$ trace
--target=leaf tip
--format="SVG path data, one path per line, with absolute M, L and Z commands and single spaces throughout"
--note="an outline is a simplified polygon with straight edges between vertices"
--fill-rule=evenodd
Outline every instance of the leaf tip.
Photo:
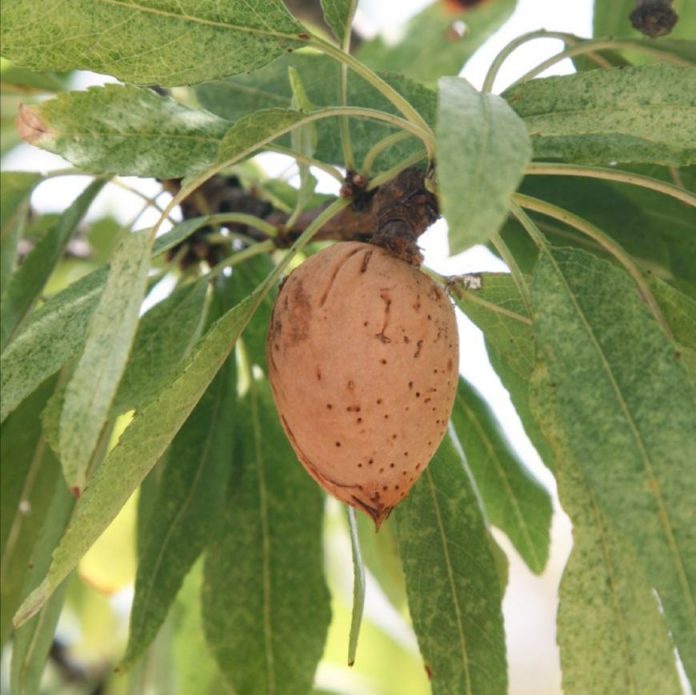
M 30 593 L 20 606 L 13 619 L 13 625 L 16 630 L 27 622 L 38 613 L 46 602 L 49 596 L 48 584 L 45 579 L 35 590 Z
M 18 133 L 23 140 L 30 144 L 39 146 L 47 140 L 52 139 L 54 133 L 40 114 L 38 107 L 30 107 L 20 103 L 16 123 Z

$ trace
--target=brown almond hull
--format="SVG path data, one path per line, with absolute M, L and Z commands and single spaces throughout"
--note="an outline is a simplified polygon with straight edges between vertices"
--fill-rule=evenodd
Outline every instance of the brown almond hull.
M 282 424 L 299 460 L 320 485 L 337 498 L 368 513 L 379 525 L 405 496 L 430 461 L 446 431 L 456 391 L 458 372 L 458 340 L 454 311 L 448 297 L 428 276 L 378 247 L 357 242 L 338 243 L 308 259 L 288 277 L 276 300 L 267 342 L 270 381 Z

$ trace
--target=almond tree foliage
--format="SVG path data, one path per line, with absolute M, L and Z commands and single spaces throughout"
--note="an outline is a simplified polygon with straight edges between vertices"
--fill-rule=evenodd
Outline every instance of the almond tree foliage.
M 514 10 L 514 1 L 434 2 L 404 26 L 399 44 L 363 39 L 351 29 L 355 1 L 283 2 L 5 0 L 2 4 L 3 153 L 21 139 L 66 158 L 75 168 L 49 174 L 2 171 L 2 517 L 2 642 L 11 648 L 10 684 L 14 694 L 36 693 L 49 653 L 66 678 L 112 692 L 309 693 L 325 646 L 333 609 L 323 569 L 323 493 L 298 464 L 278 421 L 265 376 L 265 333 L 278 282 L 290 264 L 319 249 L 318 240 L 370 239 L 384 228 L 395 205 L 415 235 L 440 213 L 447 220 L 452 254 L 482 243 L 506 262 L 511 273 L 440 279 L 458 306 L 484 333 L 489 356 L 529 435 L 557 482 L 561 504 L 573 521 L 574 546 L 560 585 L 558 636 L 565 693 L 681 693 L 685 678 L 696 684 L 696 46 L 696 7 L 675 1 L 679 19 L 669 36 L 648 39 L 631 28 L 632 1 L 596 2 L 593 39 L 540 30 L 516 39 L 493 61 L 481 92 L 455 74 Z M 533 573 L 542 573 L 549 554 L 550 497 L 519 460 L 482 395 L 462 378 L 448 435 L 419 483 L 378 534 L 351 516 L 356 586 L 350 659 L 354 659 L 367 568 L 399 611 L 410 614 L 433 693 L 503 694 L 508 686 L 501 602 L 507 579 L 505 559 L 491 534 L 492 524 L 505 533 Z M 62 658 L 54 636 L 63 605 L 79 595 L 75 567 L 138 490 L 137 573 L 128 644 L 118 671 L 81 672 Z M 102 188 L 124 184 L 120 176 L 156 177 L 172 199 L 145 198 L 161 215 L 151 228 L 84 219 Z M 559 38 L 563 49 L 498 96 L 494 92 L 498 70 L 520 44 L 544 37 Z M 84 174 L 85 189 L 58 214 L 37 216 L 31 194 L 47 177 Z M 250 158 L 261 152 L 280 152 L 296 160 L 300 183 L 296 188 L 262 173 Z M 77 92 L 68 88 L 76 69 L 111 75 L 120 82 Z M 319 195 L 315 190 L 318 169 L 337 179 L 341 196 Z M 576 74 L 539 79 L 540 71 L 571 56 Z M 399 682 L 397 658 L 379 664 L 388 682 Z M 184 220 L 162 227 L 178 207 Z M 151 295 L 160 300 L 143 314 L 141 306 Z

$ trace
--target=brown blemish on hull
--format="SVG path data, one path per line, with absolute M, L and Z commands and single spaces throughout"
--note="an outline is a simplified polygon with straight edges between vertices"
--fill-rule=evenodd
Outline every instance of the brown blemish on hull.
M 369 250 L 365 252 L 363 257 L 360 269 L 360 273 L 366 273 L 368 266 L 373 254 L 373 250 Z
M 289 310 L 289 334 L 288 341 L 289 345 L 295 345 L 307 339 L 309 332 L 312 310 L 309 298 L 302 281 L 298 279 L 294 282 L 290 283 L 288 289 L 292 294 L 291 308 Z

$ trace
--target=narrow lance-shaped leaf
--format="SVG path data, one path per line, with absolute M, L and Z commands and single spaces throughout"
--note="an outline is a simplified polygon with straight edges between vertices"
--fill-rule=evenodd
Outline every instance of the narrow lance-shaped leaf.
M 508 274 L 483 274 L 481 290 L 460 293 L 456 298 L 457 306 L 484 332 L 487 351 L 493 367 L 507 390 L 527 435 L 548 468 L 555 470 L 555 457 L 530 412 L 528 396 L 528 383 L 536 364 L 536 346 L 529 311 L 512 276 Z
M 224 498 L 225 485 L 229 475 L 234 438 L 234 407 L 236 400 L 236 377 L 234 353 L 224 365 L 174 439 L 164 461 L 155 496 L 148 511 L 144 528 L 139 531 L 140 547 L 134 599 L 131 615 L 129 641 L 124 660 L 124 667 L 131 665 L 151 643 L 164 621 L 184 578 L 205 546 L 215 534 L 215 526 Z
M 41 436 L 40 414 L 55 386 L 55 379 L 43 383 L 3 424 L 0 433 L 2 468 L 2 484 L 0 488 L 0 549 L 2 556 L 0 567 L 0 644 L 4 644 L 10 632 L 12 615 L 26 594 L 26 585 L 31 572 L 30 561 L 55 489 L 63 485 L 60 473 L 60 465 Z
M 658 592 L 669 625 L 688 674 L 696 674 L 696 604 L 693 596 L 696 579 L 696 527 L 693 523 L 693 503 L 696 493 L 693 465 L 696 455 L 693 433 L 696 429 L 696 391 L 675 354 L 675 349 L 645 307 L 629 276 L 609 263 L 576 249 L 545 252 L 536 267 L 532 294 L 536 332 L 555 390 L 559 422 L 568 445 L 599 507 L 634 546 L 648 578 Z
M 56 628 L 63 607 L 68 580 L 66 580 L 51 597 L 39 614 L 17 631 L 13 639 L 10 678 L 12 692 L 18 695 L 33 695 L 39 691 L 39 687 L 55 637 Z
M 485 243 L 501 226 L 507 216 L 508 200 L 521 181 L 525 167 L 531 158 L 531 147 L 525 125 L 499 96 L 479 92 L 463 79 L 454 77 L 445 77 L 438 82 L 439 97 L 436 136 L 439 195 L 443 213 L 449 225 L 450 250 L 455 253 L 479 243 Z
M 435 695 L 450 693 L 466 695 L 498 695 L 506 691 L 507 679 L 504 632 L 501 606 L 502 590 L 490 539 L 477 498 L 463 464 L 450 438 L 446 437 L 432 461 L 408 497 L 395 511 L 399 544 L 404 569 L 410 612 Z
M 58 588 L 44 607 L 33 619 L 17 629 L 13 637 L 13 644 L 10 677 L 12 692 L 18 695 L 34 695 L 39 689 L 39 684 L 55 634 L 55 630 L 62 608 L 68 578 Z M 74 506 L 74 500 L 60 480 L 52 491 L 52 497 L 47 503 L 47 509 L 39 537 L 31 555 L 31 571 L 25 591 L 32 588 L 40 581 L 50 562 L 50 556 L 64 530 Z
M 531 403 L 534 413 L 557 454 L 558 466 L 556 472 L 561 503 L 573 521 L 573 549 L 563 574 L 559 592 L 558 627 L 557 639 L 560 649 L 564 694 L 583 695 L 594 692 L 677 695 L 682 692 L 673 649 L 665 620 L 652 587 L 630 541 L 619 532 L 599 507 L 596 497 L 585 482 L 572 452 L 563 441 L 563 425 L 548 374 L 543 367 L 535 372 L 531 384 Z
M 454 428 L 461 443 L 489 520 L 494 525 L 504 531 L 532 571 L 538 574 L 544 569 L 549 552 L 549 535 L 552 511 L 550 498 L 547 492 L 532 476 L 518 457 L 505 437 L 493 413 L 478 392 L 461 378 L 451 418 Z
M 18 65 L 35 68 L 60 70 L 85 69 L 113 75 L 125 82 L 150 85 L 175 86 L 195 83 L 248 71 L 270 62 L 287 50 L 302 45 L 303 27 L 289 14 L 281 0 L 259 0 L 221 4 L 191 0 L 142 0 L 131 2 L 76 0 L 67 5 L 56 5 L 49 0 L 28 3 L 21 0 L 8 0 L 3 7 L 2 40 L 4 55 Z
M 20 323 L 37 300 L 53 269 L 60 259 L 70 239 L 81 219 L 105 183 L 102 179 L 89 184 L 76 200 L 71 204 L 61 216 L 55 229 L 45 235 L 36 245 L 8 281 L 0 306 L 2 321 L 0 332 L 0 343 L 4 350 Z
M 264 298 L 256 310 L 252 319 L 245 329 L 243 339 L 246 357 L 250 363 L 260 366 L 263 370 L 267 372 L 266 357 L 266 339 L 275 297 L 270 291 Z M 231 288 L 236 301 L 240 301 L 253 288 L 257 287 L 267 278 L 274 268 L 273 262 L 268 256 L 260 255 L 238 266 L 233 269 Z
M 535 365 L 535 351 L 534 338 L 529 313 L 511 274 L 501 274 L 485 273 L 480 276 L 481 287 L 477 290 L 460 292 L 455 289 L 455 300 L 457 305 L 483 332 L 488 342 L 495 347 L 514 372 L 526 380 L 531 374 Z
M 310 690 L 315 670 L 322 653 L 330 619 L 329 596 L 324 580 L 321 535 L 323 511 L 323 498 L 320 490 L 297 462 L 281 428 L 266 382 L 254 381 L 239 407 L 233 468 L 224 513 L 214 539 L 206 551 L 203 594 L 203 619 L 208 643 L 224 675 L 237 692 L 279 692 L 302 695 Z
M 200 335 L 205 317 L 205 305 L 208 282 L 204 277 L 196 282 L 179 288 L 153 307 L 140 319 L 128 362 L 113 402 L 113 412 L 121 412 L 137 409 L 157 394 L 175 375 L 178 367 Z
M 116 516 L 125 503 L 164 452 L 213 379 L 259 302 L 259 293 L 252 295 L 222 316 L 196 344 L 180 373 L 159 395 L 138 411 L 116 446 L 92 477 L 78 503 L 72 520 L 53 556 L 50 568 L 43 582 L 26 600 L 15 617 L 15 624 L 21 624 L 38 611 L 55 589 Z
M 21 237 L 29 207 L 29 198 L 34 188 L 42 178 L 40 174 L 24 172 L 0 172 L 0 189 L 2 193 L 0 200 L 0 293 L 4 292 L 5 287 L 15 267 L 17 246 L 18 242 Z
M 60 453 L 65 477 L 74 494 L 78 497 L 85 484 L 88 464 L 108 416 L 112 402 L 125 367 L 137 325 L 149 267 L 150 240 L 149 231 L 126 235 L 115 252 L 105 287 L 88 327 L 84 351 L 67 386 L 60 422 Z
M 192 109 L 147 89 L 123 85 L 107 85 L 81 92 L 70 92 L 34 106 L 20 108 L 19 131 L 27 142 L 60 155 L 76 166 L 91 172 L 154 177 L 164 179 L 182 177 L 194 170 L 200 170 L 215 161 L 218 145 L 231 123 L 205 111 Z
M 341 45 L 343 44 L 346 35 L 351 29 L 350 25 L 355 8 L 357 4 L 357 0 L 321 0 L 321 6 L 323 11 L 324 19 L 331 29 Z
M 508 90 L 503 96 L 526 124 L 531 137 L 536 158 L 564 159 L 569 162 L 606 165 L 615 162 L 649 162 L 678 166 L 696 164 L 696 72 L 693 68 L 664 65 L 656 65 L 590 71 L 564 76 L 533 80 Z
M 317 127 L 315 123 L 310 124 L 293 130 L 290 134 L 291 149 L 300 154 L 310 157 L 314 156 L 317 144 Z M 301 210 L 305 209 L 314 192 L 317 183 L 315 178 L 311 173 L 309 165 L 298 161 L 297 165 L 300 179 L 295 210 Z M 308 97 L 299 74 L 294 68 L 290 67 L 288 73 L 289 79 L 293 93 L 293 97 L 291 101 L 291 107 L 303 113 L 307 113 L 315 109 Z
M 4 420 L 22 401 L 31 392 L 50 376 L 55 373 L 72 357 L 77 354 L 83 344 L 90 317 L 101 295 L 107 275 L 107 270 L 103 268 L 83 277 L 58 294 L 52 297 L 33 314 L 25 326 L 0 357 L 0 379 L 1 389 L 0 420 Z
M 348 506 L 346 509 L 350 533 L 353 567 L 353 601 L 348 653 L 348 666 L 354 665 L 362 621 L 366 590 L 365 565 L 363 560 L 355 511 L 353 507 Z

